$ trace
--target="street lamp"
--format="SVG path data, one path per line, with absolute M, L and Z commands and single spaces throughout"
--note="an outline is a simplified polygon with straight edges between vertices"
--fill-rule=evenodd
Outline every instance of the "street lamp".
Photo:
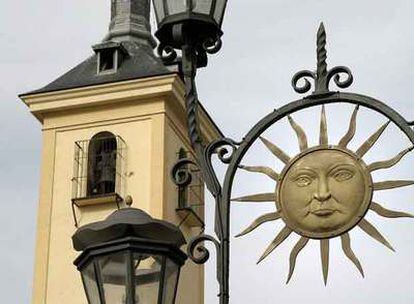
M 83 226 L 72 236 L 74 248 L 78 251 L 83 251 L 74 263 L 81 273 L 83 283 L 89 304 L 138 304 L 143 303 L 174 304 L 175 300 L 180 270 L 187 257 L 179 248 L 186 243 L 180 230 L 175 226 L 167 222 L 153 219 L 146 213 L 138 209 L 127 208 L 116 211 L 104 220 Z

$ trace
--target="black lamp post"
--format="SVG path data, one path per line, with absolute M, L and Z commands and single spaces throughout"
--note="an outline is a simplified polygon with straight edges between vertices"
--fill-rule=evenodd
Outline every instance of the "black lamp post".
M 175 300 L 180 270 L 187 257 L 179 248 L 186 243 L 180 230 L 175 226 L 164 221 L 154 219 L 144 212 L 133 207 L 116 211 L 103 221 L 83 226 L 72 236 L 74 248 L 82 253 L 74 262 L 81 274 L 89 304 L 138 304 L 143 303 L 166 304 L 174 304 Z
M 158 25 L 158 29 L 155 35 L 159 39 L 158 54 L 166 64 L 175 62 L 179 64 L 185 85 L 185 93 L 188 134 L 193 148 L 196 154 L 196 163 L 188 159 L 182 159 L 173 167 L 172 174 L 174 182 L 178 185 L 183 185 L 190 179 L 191 174 L 187 174 L 183 182 L 182 173 L 184 168 L 191 164 L 195 165 L 200 168 L 206 185 L 216 200 L 216 218 L 215 229 L 218 239 L 209 235 L 200 235 L 191 240 L 187 249 L 189 257 L 196 263 L 203 264 L 209 259 L 209 252 L 203 245 L 203 241 L 209 241 L 214 243 L 218 254 L 217 259 L 217 277 L 220 289 L 219 296 L 220 304 L 228 304 L 229 298 L 229 206 L 223 199 L 223 190 L 211 164 L 211 155 L 217 152 L 222 160 L 227 163 L 231 160 L 226 158 L 227 151 L 222 146 L 231 146 L 234 152 L 236 145 L 231 139 L 222 138 L 207 145 L 202 140 L 199 129 L 198 114 L 198 99 L 195 80 L 198 68 L 205 67 L 208 61 L 207 54 L 213 54 L 218 52 L 222 47 L 221 37 L 223 33 L 221 28 L 227 3 L 227 0 L 153 0 Z M 181 52 L 181 58 L 177 59 L 177 50 Z

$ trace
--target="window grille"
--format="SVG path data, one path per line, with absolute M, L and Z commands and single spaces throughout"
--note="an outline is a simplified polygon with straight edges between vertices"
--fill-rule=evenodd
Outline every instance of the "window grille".
M 124 141 L 120 136 L 116 136 L 109 132 L 102 132 L 97 134 L 89 140 L 83 140 L 75 142 L 74 157 L 74 174 L 72 180 L 72 203 L 79 207 L 104 203 L 112 201 L 118 205 L 125 193 L 125 174 L 126 152 L 126 145 Z

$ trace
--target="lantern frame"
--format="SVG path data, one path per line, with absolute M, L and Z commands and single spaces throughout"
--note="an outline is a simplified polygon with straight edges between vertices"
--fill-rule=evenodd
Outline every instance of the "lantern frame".
M 166 276 L 167 259 L 176 264 L 177 268 L 177 275 L 174 283 L 173 302 L 167 304 L 173 304 L 175 301 L 181 268 L 184 264 L 187 257 L 182 251 L 169 243 L 165 242 L 158 242 L 154 241 L 148 242 L 148 240 L 134 237 L 128 237 L 122 239 L 88 247 L 74 262 L 78 270 L 82 273 L 89 265 L 93 264 L 95 279 L 99 293 L 99 298 L 101 303 L 105 303 L 103 278 L 98 266 L 99 258 L 106 256 L 120 254 L 127 254 L 127 263 L 133 267 L 133 257 L 134 253 L 145 254 L 152 256 L 158 256 L 162 257 L 160 276 L 158 282 L 158 290 L 157 303 L 164 304 Z M 138 285 L 134 284 L 132 271 L 129 271 L 126 278 L 125 290 L 132 302 L 125 302 L 128 304 L 135 304 L 134 298 L 136 286 Z M 91 303 L 89 292 L 83 278 L 82 281 L 89 303 Z
M 152 282 L 158 284 L 157 304 L 174 304 L 176 296 L 181 268 L 187 259 L 187 255 L 179 249 L 185 243 L 185 239 L 178 227 L 165 221 L 154 219 L 142 210 L 131 208 L 126 208 L 114 212 L 103 221 L 92 223 L 79 228 L 72 238 L 75 249 L 82 252 L 73 263 L 82 274 L 82 280 L 88 302 L 92 304 L 91 297 L 92 286 L 97 288 L 99 304 L 110 304 L 105 299 L 105 286 L 99 263 L 101 257 L 108 257 L 112 263 L 117 261 L 113 258 L 125 256 L 126 260 L 124 264 L 126 273 L 122 274 L 125 283 L 115 285 L 125 287 L 126 304 L 136 304 L 135 291 L 140 285 L 136 280 L 134 261 L 137 254 L 155 258 L 155 256 L 160 257 L 160 277 Z M 164 300 L 167 290 L 167 265 L 171 261 L 174 265 L 174 283 L 173 298 L 169 297 L 169 303 Z M 94 285 L 90 286 L 85 285 L 84 273 L 91 264 L 93 268 L 93 279 Z

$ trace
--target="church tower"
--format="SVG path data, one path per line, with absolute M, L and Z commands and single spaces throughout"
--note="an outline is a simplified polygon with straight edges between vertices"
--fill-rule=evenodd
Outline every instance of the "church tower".
M 179 225 L 187 239 L 196 234 L 204 227 L 204 192 L 202 180 L 195 178 L 187 188 L 178 188 L 170 179 L 170 169 L 180 157 L 194 157 L 187 135 L 184 101 L 184 86 L 176 67 L 167 67 L 153 54 L 156 42 L 151 34 L 149 19 L 150 13 L 150 0 L 112 0 L 109 32 L 102 42 L 93 46 L 93 55 L 59 78 L 43 88 L 20 96 L 31 112 L 42 125 L 41 181 L 38 214 L 35 268 L 32 304 L 55 304 L 59 303 L 82 304 L 87 303 L 80 276 L 73 263 L 78 253 L 73 250 L 71 237 L 79 226 L 104 219 L 116 209 L 125 208 L 130 204 L 149 213 L 152 217 L 165 220 Z M 203 304 L 204 271 L 202 267 L 187 261 L 181 272 L 176 304 Z M 201 133 L 206 140 L 211 140 L 219 136 L 220 132 L 204 109 L 200 106 Z

